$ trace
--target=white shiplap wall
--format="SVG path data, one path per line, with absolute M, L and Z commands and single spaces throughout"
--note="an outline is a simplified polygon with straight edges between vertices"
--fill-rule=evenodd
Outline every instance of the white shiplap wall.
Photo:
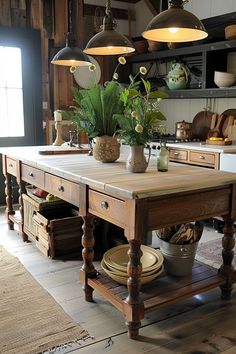
M 215 99 L 210 102 L 205 99 L 167 99 L 162 101 L 161 106 L 161 110 L 166 116 L 168 129 L 170 133 L 175 133 L 175 122 L 183 120 L 191 122 L 195 115 L 205 107 L 210 105 L 211 109 L 218 113 L 220 113 L 229 108 L 236 108 L 236 98 L 224 99 Z M 236 0 L 190 0 L 188 4 L 185 5 L 185 9 L 195 14 L 198 18 L 202 19 L 220 15 L 236 11 Z M 152 17 L 151 13 L 146 6 L 144 0 L 142 0 L 135 5 L 136 13 L 136 18 L 135 35 L 138 36 L 142 33 L 145 27 Z M 228 63 L 228 71 L 232 71 L 236 72 L 236 54 L 232 55 Z

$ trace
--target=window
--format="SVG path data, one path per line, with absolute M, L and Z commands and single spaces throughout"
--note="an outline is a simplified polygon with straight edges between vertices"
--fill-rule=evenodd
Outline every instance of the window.
M 22 65 L 21 50 L 20 48 L 12 47 L 0 46 L 0 137 L 21 137 L 25 135 L 24 126 L 23 94 L 22 79 Z

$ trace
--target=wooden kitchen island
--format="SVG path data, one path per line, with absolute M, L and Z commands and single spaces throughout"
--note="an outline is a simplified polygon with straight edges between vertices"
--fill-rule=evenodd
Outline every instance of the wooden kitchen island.
M 80 273 L 80 277 L 87 301 L 93 301 L 93 290 L 97 290 L 105 298 L 124 314 L 130 338 L 137 338 L 143 316 L 148 312 L 208 290 L 220 286 L 223 299 L 229 299 L 233 285 L 236 281 L 236 272 L 232 266 L 233 250 L 235 244 L 233 224 L 236 218 L 236 174 L 181 164 L 171 163 L 168 172 L 163 173 L 156 170 L 156 159 L 151 160 L 146 173 L 134 174 L 127 172 L 125 167 L 126 153 L 117 162 L 104 164 L 85 154 L 59 155 L 38 154 L 49 147 L 36 147 L 0 148 L 3 158 L 3 170 L 6 180 L 6 214 L 11 230 L 15 222 L 19 223 L 23 239 L 27 239 L 24 229 L 22 194 L 25 190 L 26 182 L 41 188 L 78 207 L 80 215 L 84 219 L 82 240 L 83 248 L 82 254 L 84 262 Z M 140 247 L 149 231 L 168 226 L 198 220 L 206 219 L 215 216 L 222 216 L 225 221 L 223 241 L 223 263 L 218 271 L 202 264 L 196 262 L 191 276 L 178 278 L 165 275 L 146 285 L 140 287 L 140 276 L 142 269 L 140 261 L 141 254 Z M 123 228 L 130 246 L 127 271 L 129 276 L 127 286 L 122 286 L 111 279 L 100 270 L 95 270 L 93 263 L 94 251 L 93 220 L 94 216 L 99 217 Z M 19 197 L 21 220 L 16 219 L 12 203 L 12 176 L 15 176 L 19 185 Z

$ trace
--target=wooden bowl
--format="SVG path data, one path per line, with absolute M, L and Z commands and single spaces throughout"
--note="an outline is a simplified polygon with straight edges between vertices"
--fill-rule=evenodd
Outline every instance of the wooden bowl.
M 228 25 L 230 26 L 225 27 L 225 38 L 229 40 L 234 39 L 236 39 L 236 25 Z

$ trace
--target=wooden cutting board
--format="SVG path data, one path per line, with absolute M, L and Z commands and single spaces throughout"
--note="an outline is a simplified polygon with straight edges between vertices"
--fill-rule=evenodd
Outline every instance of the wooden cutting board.
M 66 148 L 68 149 L 57 149 L 39 150 L 38 154 L 39 153 L 41 155 L 52 155 L 69 154 L 86 154 L 91 150 L 88 148 L 74 149 L 70 149 Z
M 193 119 L 192 126 L 192 134 L 193 138 L 200 139 L 201 141 L 205 141 L 207 138 L 207 136 L 211 126 L 211 119 L 214 113 L 210 111 L 199 111 Z
M 221 114 L 226 116 L 226 118 L 223 124 L 222 129 L 223 137 L 228 137 L 228 127 L 233 125 L 234 124 L 231 118 L 229 117 L 235 117 L 236 120 L 236 109 L 228 109 L 226 110 Z

